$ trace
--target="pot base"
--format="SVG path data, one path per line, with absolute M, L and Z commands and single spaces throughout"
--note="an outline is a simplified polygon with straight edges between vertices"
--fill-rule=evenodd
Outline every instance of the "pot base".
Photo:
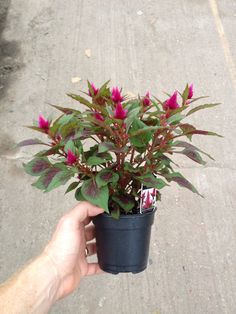
M 127 266 L 123 267 L 108 265 L 100 265 L 101 269 L 105 272 L 115 275 L 119 274 L 120 273 L 129 273 L 136 274 L 141 272 L 145 270 L 147 267 L 146 265 L 142 267 L 136 265 L 132 266 Z

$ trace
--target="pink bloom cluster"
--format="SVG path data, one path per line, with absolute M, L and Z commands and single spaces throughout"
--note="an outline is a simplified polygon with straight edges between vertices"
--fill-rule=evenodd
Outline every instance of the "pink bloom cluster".
M 178 109 L 180 106 L 177 101 L 178 93 L 179 92 L 175 91 L 170 98 L 168 98 L 165 102 L 163 106 L 164 110 L 166 110 L 167 111 L 168 109 L 173 110 Z M 187 99 L 191 99 L 193 96 L 193 85 L 192 83 L 189 87 L 189 90 Z
M 123 107 L 121 103 L 124 99 L 122 95 L 121 94 L 121 89 L 120 89 L 117 87 L 113 87 L 112 89 L 112 93 L 111 98 L 116 105 L 116 107 L 114 111 L 114 118 L 117 119 L 124 120 L 127 116 L 127 114 L 128 110 Z
M 72 165 L 77 161 L 77 156 L 69 149 L 68 148 L 67 157 L 67 164 L 71 166 Z
M 38 120 L 38 127 L 46 132 L 48 132 L 50 124 L 50 123 L 47 119 L 46 120 L 42 114 L 40 114 Z
M 94 94 L 93 96 L 90 90 L 88 92 L 90 97 L 96 96 L 99 91 L 98 87 L 97 89 L 96 87 L 93 82 L 92 84 L 91 82 L 91 87 L 93 91 L 93 95 Z
M 143 97 L 143 101 L 142 101 L 144 106 L 149 106 L 151 103 L 150 97 L 150 93 L 148 90 L 144 98 Z
M 120 89 L 117 87 L 113 87 L 112 89 L 112 93 L 111 97 L 113 101 L 113 102 L 118 103 L 123 101 L 123 97 L 121 95 L 121 89 Z
M 189 87 L 189 90 L 188 99 L 191 99 L 193 96 L 193 85 L 192 83 Z

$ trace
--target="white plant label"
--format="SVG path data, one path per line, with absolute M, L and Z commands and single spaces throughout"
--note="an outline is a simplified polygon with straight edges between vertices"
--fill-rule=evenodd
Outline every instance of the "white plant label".
M 147 188 L 142 186 L 141 190 L 140 201 L 140 213 L 142 213 L 146 211 L 148 211 L 152 209 L 156 206 L 156 200 L 157 190 L 154 188 Z

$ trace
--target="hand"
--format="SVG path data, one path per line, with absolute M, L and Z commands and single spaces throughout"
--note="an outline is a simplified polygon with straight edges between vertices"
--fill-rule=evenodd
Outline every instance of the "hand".
M 92 225 L 87 226 L 90 222 L 92 217 L 102 213 L 105 210 L 94 206 L 87 202 L 80 202 L 77 206 L 65 214 L 60 220 L 51 240 L 43 252 L 51 261 L 55 267 L 59 277 L 59 287 L 56 299 L 62 298 L 69 294 L 76 289 L 82 277 L 88 275 L 93 275 L 102 272 L 98 264 L 96 263 L 88 263 L 86 257 L 86 247 L 88 251 L 88 255 L 92 255 L 96 253 L 96 242 L 86 243 L 94 239 L 94 226 Z

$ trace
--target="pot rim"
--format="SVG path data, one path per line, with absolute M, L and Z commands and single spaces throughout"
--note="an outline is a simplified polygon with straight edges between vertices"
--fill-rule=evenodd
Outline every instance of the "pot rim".
M 118 219 L 115 220 L 126 219 L 130 219 L 145 217 L 149 215 L 150 215 L 154 214 L 157 210 L 156 206 L 155 208 L 154 206 L 152 211 L 148 211 L 143 213 L 134 214 L 126 215 L 122 214 Z M 109 214 L 105 212 L 101 214 L 100 215 L 107 218 L 108 219 L 116 219 L 114 218 Z

